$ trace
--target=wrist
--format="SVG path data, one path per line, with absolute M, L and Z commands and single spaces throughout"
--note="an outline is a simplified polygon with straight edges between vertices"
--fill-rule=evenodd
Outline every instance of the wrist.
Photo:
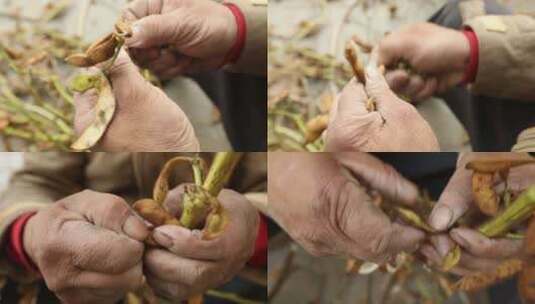
M 31 273 L 37 273 L 39 272 L 33 261 L 31 254 L 33 252 L 30 248 L 31 239 L 30 234 L 30 221 L 34 218 L 35 212 L 30 212 L 22 215 L 14 221 L 9 230 L 9 241 L 7 251 L 9 259 L 22 268 Z
M 225 3 L 223 4 L 226 8 L 228 13 L 232 14 L 231 23 L 234 26 L 229 26 L 229 28 L 232 32 L 231 37 L 233 43 L 227 53 L 223 62 L 223 66 L 230 63 L 235 63 L 239 59 L 244 48 L 247 34 L 247 26 L 245 17 L 243 13 L 240 8 L 236 5 L 231 3 Z
M 463 80 L 461 84 L 469 84 L 475 82 L 477 74 L 479 61 L 479 44 L 477 36 L 471 29 L 468 28 L 462 31 L 462 32 L 465 37 L 465 39 L 468 44 L 468 53 L 465 59 L 467 63 L 465 67 Z

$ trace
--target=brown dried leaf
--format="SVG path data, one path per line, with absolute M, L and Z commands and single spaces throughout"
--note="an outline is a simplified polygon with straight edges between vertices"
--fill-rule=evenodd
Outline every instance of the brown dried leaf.
M 109 81 L 103 73 L 99 82 L 98 92 L 98 99 L 94 108 L 95 117 L 92 123 L 85 129 L 81 135 L 71 146 L 72 150 L 83 151 L 89 149 L 95 145 L 101 138 L 104 134 L 114 115 L 116 107 L 116 101 Z
M 479 290 L 511 277 L 521 271 L 524 263 L 518 259 L 513 259 L 502 262 L 494 271 L 485 273 L 481 272 L 474 275 L 464 277 L 455 284 L 455 289 L 462 291 L 467 291 L 467 292 Z
M 481 173 L 475 172 L 472 177 L 472 190 L 475 202 L 478 207 L 483 214 L 490 216 L 494 216 L 498 214 L 499 208 L 499 198 L 496 192 L 493 187 L 493 173 Z
M 117 39 L 115 38 L 114 34 L 109 34 L 96 42 L 90 46 L 86 52 L 88 58 L 95 64 L 103 62 L 112 58 L 115 53 L 118 43 Z

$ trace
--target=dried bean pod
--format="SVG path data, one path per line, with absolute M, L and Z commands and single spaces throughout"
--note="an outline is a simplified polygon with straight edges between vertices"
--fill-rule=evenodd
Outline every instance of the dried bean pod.
M 475 172 L 472 177 L 472 190 L 475 202 L 478 207 L 483 214 L 490 216 L 494 216 L 498 214 L 500 201 L 498 195 L 494 189 L 493 185 L 494 177 L 494 173 L 483 173 Z

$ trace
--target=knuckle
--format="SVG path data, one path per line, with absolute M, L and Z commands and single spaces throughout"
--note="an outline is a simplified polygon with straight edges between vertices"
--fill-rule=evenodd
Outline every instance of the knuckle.
M 390 229 L 386 230 L 382 229 L 374 229 L 374 237 L 370 240 L 369 244 L 368 249 L 372 256 L 377 257 L 384 256 L 389 246 L 392 234 Z

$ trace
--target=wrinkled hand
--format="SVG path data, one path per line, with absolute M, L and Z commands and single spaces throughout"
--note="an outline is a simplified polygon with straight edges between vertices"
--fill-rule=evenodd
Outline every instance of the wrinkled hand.
M 373 59 L 366 70 L 367 83 L 365 87 L 354 79 L 346 86 L 334 104 L 325 138 L 326 143 L 325 151 L 362 151 L 366 152 L 383 151 L 439 151 L 438 142 L 430 126 L 417 111 L 415 107 L 397 97 L 390 89 Z M 377 106 L 377 111 L 368 112 L 366 105 L 368 98 L 373 98 Z
M 192 126 L 187 117 L 180 107 L 167 97 L 164 92 L 144 79 L 126 53 L 122 51 L 119 57 L 111 69 L 108 76 L 111 81 L 113 91 L 117 104 L 115 115 L 106 132 L 99 142 L 98 149 L 111 152 L 116 151 L 165 151 L 198 152 L 200 148 Z M 80 135 L 95 118 L 94 107 L 97 100 L 97 91 L 93 89 L 75 96 L 75 117 L 74 122 L 76 134 Z
M 283 153 L 275 152 L 269 154 L 268 198 L 270 214 L 284 229 L 295 240 L 309 252 L 315 256 L 340 255 L 381 263 L 387 261 L 401 251 L 411 252 L 416 250 L 424 237 L 424 233 L 411 227 L 391 221 L 373 202 L 361 185 L 365 184 L 377 190 L 390 199 L 410 205 L 418 200 L 418 190 L 415 185 L 402 177 L 392 168 L 369 154 L 361 153 L 335 153 L 331 154 L 293 153 Z
M 448 233 L 435 237 L 432 242 L 434 246 L 423 246 L 422 250 L 424 255 L 434 264 L 440 265 L 443 258 L 455 245 L 460 245 L 462 252 L 460 263 L 451 271 L 460 275 L 464 275 L 479 271 L 491 271 L 503 261 L 511 258 L 520 257 L 522 245 L 522 240 L 514 240 L 503 238 L 487 238 L 476 230 L 465 228 L 455 228 Z M 463 215 L 471 208 L 477 208 L 473 202 L 471 181 L 472 171 L 465 169 L 465 165 L 471 160 L 488 158 L 497 159 L 502 158 L 529 158 L 528 154 L 502 153 L 469 153 L 460 156 L 457 169 L 440 197 L 429 218 L 429 224 L 438 231 L 447 231 Z M 520 192 L 535 183 L 535 165 L 526 165 L 511 169 L 508 180 L 509 189 L 515 192 Z M 504 185 L 496 185 L 500 187 Z
M 185 299 L 225 283 L 238 273 L 253 254 L 255 242 L 258 230 L 259 217 L 257 212 L 247 200 L 240 194 L 233 191 L 224 189 L 217 198 L 228 213 L 229 222 L 222 234 L 212 240 L 202 240 L 202 232 L 175 226 L 162 226 L 155 229 L 154 238 L 164 249 L 149 249 L 144 258 L 144 264 L 148 283 L 159 296 L 174 300 Z M 179 214 L 183 190 L 183 187 L 177 187 L 169 193 L 165 203 L 170 211 L 175 214 Z
M 48 288 L 52 291 L 65 303 L 115 303 L 129 291 L 139 288 L 145 280 L 142 271 L 143 240 L 148 236 L 149 232 L 143 221 L 136 216 L 123 199 L 113 195 L 86 190 L 65 198 L 40 211 L 29 220 L 24 230 L 23 241 L 25 250 L 40 271 Z
M 397 68 L 395 65 L 402 60 L 410 64 L 414 74 L 410 74 L 403 70 L 397 70 L 389 71 L 386 75 L 389 85 L 396 93 L 404 95 L 415 101 L 423 100 L 437 93 L 441 93 L 461 83 L 463 79 L 465 71 L 470 59 L 470 46 L 468 40 L 462 32 L 446 28 L 429 23 L 421 23 L 410 25 L 388 35 L 379 43 L 379 63 L 389 68 Z
M 189 73 L 218 68 L 224 63 L 225 57 L 235 43 L 237 26 L 234 16 L 228 8 L 221 4 L 210 0 L 164 0 L 160 1 L 146 0 L 135 0 L 128 8 L 124 15 L 127 20 L 134 21 L 133 28 L 133 37 L 126 41 L 126 45 L 138 64 L 148 67 L 164 80 L 189 71 Z

